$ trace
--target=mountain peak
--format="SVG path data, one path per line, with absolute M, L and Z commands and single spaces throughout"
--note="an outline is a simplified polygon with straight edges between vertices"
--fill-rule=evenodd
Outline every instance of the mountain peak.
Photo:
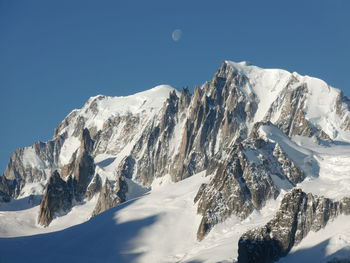
M 169 85 L 158 85 L 148 90 L 136 93 L 132 95 L 126 96 L 119 96 L 115 97 L 109 96 L 99 96 L 92 100 L 90 98 L 88 105 L 83 106 L 83 110 L 85 107 L 92 108 L 103 109 L 104 113 L 108 111 L 112 116 L 117 114 L 121 115 L 136 114 L 146 111 L 151 111 L 153 112 L 159 110 L 163 105 L 164 101 L 168 98 L 170 93 L 174 91 L 180 94 L 177 90 Z
M 62 134 L 68 129 L 70 135 L 74 130 L 74 123 L 79 121 L 81 118 L 85 119 L 84 125 L 90 129 L 94 127 L 98 130 L 101 130 L 106 121 L 112 117 L 117 116 L 123 117 L 131 115 L 141 115 L 146 118 L 152 118 L 162 108 L 164 103 L 168 98 L 170 94 L 175 91 L 179 97 L 181 93 L 169 85 L 159 85 L 150 89 L 127 96 L 109 96 L 99 95 L 89 98 L 82 108 L 73 110 L 59 126 L 54 135 Z M 72 125 L 67 125 L 68 123 L 72 123 Z
M 226 60 L 223 62 L 234 67 L 243 67 L 254 66 L 251 62 L 247 61 L 242 61 L 238 62 L 227 60 Z
M 255 69 L 261 70 L 262 69 L 258 67 L 247 61 L 236 62 L 228 60 L 225 60 L 223 63 L 225 66 L 235 70 L 239 72 L 244 74 L 251 71 Z
M 130 252 L 142 247 L 150 248 L 144 256 L 141 252 L 139 262 L 161 262 L 167 259 L 194 261 L 195 251 L 202 255 L 214 254 L 210 242 L 227 246 L 227 254 L 223 256 L 219 245 L 220 257 L 207 262 L 221 262 L 244 256 L 245 251 L 260 251 L 261 246 L 275 248 L 275 242 L 270 246 L 270 233 L 284 247 L 289 249 L 311 231 L 317 231 L 326 224 L 325 216 L 345 214 L 350 216 L 348 192 L 350 181 L 347 175 L 350 170 L 350 101 L 339 92 L 321 80 L 280 69 L 265 69 L 243 62 L 224 61 L 212 79 L 195 89 L 193 96 L 186 88 L 180 93 L 169 85 L 159 85 L 148 90 L 124 97 L 94 96 L 80 109 L 74 111 L 55 129 L 55 137 L 50 141 L 19 149 L 12 156 L 4 176 L 0 178 L 0 199 L 10 201 L 11 211 L 3 211 L 3 204 L 0 204 L 5 224 L 0 224 L 0 237 L 36 234 L 58 230 L 88 220 L 92 215 L 97 217 L 80 226 L 60 232 L 62 239 L 57 242 L 35 237 L 38 243 L 27 242 L 33 251 L 43 243 L 55 253 L 60 255 L 66 241 L 74 234 L 92 227 L 111 234 L 107 239 L 94 234 L 72 243 L 72 253 L 80 260 L 83 251 L 75 248 L 98 242 L 116 244 L 119 249 L 90 250 L 99 258 L 126 252 L 120 244 L 130 244 L 136 237 L 142 240 Z M 23 250 L 23 239 L 3 240 L 0 245 L 3 249 Z M 38 223 L 48 225 L 44 230 L 36 224 L 38 202 L 34 203 L 37 197 L 42 198 Z M 18 202 L 25 202 L 30 209 L 16 212 Z M 96 214 L 132 199 L 129 203 L 100 215 Z M 160 236 L 163 229 L 169 229 L 166 243 Z M 243 233 L 253 226 L 265 226 L 256 231 Z M 234 242 L 239 245 L 239 239 L 244 241 L 238 249 L 229 246 Z M 8 255 L 11 262 L 15 253 L 1 253 Z M 259 235 L 267 240 L 254 242 Z M 328 197 L 321 199 L 307 192 Z M 262 262 L 260 256 L 253 262 Z M 291 190 L 297 186 L 302 190 Z M 316 210 L 314 204 L 319 204 Z

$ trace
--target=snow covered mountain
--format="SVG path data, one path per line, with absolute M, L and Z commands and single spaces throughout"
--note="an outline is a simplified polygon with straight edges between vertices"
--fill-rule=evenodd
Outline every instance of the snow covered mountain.
M 284 257 L 281 261 L 306 256 L 309 247 L 322 243 L 325 251 L 311 254 L 321 263 L 350 258 L 350 224 L 343 224 L 332 234 L 325 234 L 303 246 L 304 239 L 323 231 L 335 222 L 350 219 L 350 178 L 347 174 L 350 170 L 350 100 L 339 91 L 318 79 L 278 69 L 264 69 L 242 62 L 225 61 L 209 82 L 195 88 L 193 96 L 186 88 L 180 92 L 169 86 L 164 85 L 126 97 L 114 97 L 98 96 L 90 98 L 82 108 L 72 112 L 56 127 L 52 141 L 37 143 L 14 152 L 0 181 L 0 236 L 0 260 L 19 262 L 28 257 L 45 259 L 43 252 L 33 248 L 44 245 L 57 262 L 63 257 L 57 251 L 67 251 L 73 261 L 85 255 L 84 262 L 109 262 L 115 260 L 119 262 L 250 262 L 275 262 Z M 94 250 L 87 252 L 82 248 L 93 245 Z M 14 255 L 18 249 L 27 252 Z M 336 241 L 341 233 L 341 242 Z

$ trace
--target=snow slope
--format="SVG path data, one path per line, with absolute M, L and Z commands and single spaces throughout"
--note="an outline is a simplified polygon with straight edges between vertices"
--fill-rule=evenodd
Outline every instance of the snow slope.
M 0 215 L 2 221 L 0 233 L 0 262 L 23 262 L 33 258 L 37 262 L 116 262 L 120 263 L 138 262 L 142 263 L 155 262 L 200 262 L 204 263 L 225 262 L 232 262 L 237 258 L 238 240 L 244 232 L 255 227 L 263 225 L 272 218 L 283 196 L 284 192 L 275 200 L 270 200 L 261 211 L 256 211 L 245 220 L 241 222 L 238 218 L 232 217 L 220 224 L 216 225 L 206 238 L 199 243 L 196 239 L 196 233 L 200 219 L 196 212 L 196 206 L 192 202 L 199 186 L 208 181 L 211 177 L 205 177 L 203 172 L 177 183 L 172 183 L 169 177 L 159 178 L 152 185 L 153 190 L 139 198 L 131 200 L 121 205 L 111 209 L 81 224 L 55 232 L 69 225 L 73 225 L 86 220 L 92 208 L 91 204 L 74 207 L 72 213 L 54 220 L 47 229 L 36 225 L 33 219 L 36 215 L 35 211 L 38 207 L 31 208 L 30 211 L 19 211 L 26 214 L 26 221 L 16 221 L 17 216 L 23 219 L 16 211 L 2 211 Z M 279 263 L 303 262 L 304 258 L 310 258 L 311 262 L 325 262 L 318 259 L 328 259 L 332 256 L 349 256 L 350 230 L 348 222 L 350 216 L 342 216 L 333 221 L 324 229 L 316 233 L 310 233 L 302 243 L 293 249 L 291 254 Z M 15 238 L 8 238 L 4 236 L 18 236 Z M 34 236 L 24 236 L 29 234 Z
M 0 203 L 0 237 L 14 237 L 35 235 L 57 231 L 62 230 L 89 220 L 96 204 L 97 200 L 97 195 L 88 202 L 73 207 L 71 211 L 68 214 L 60 216 L 53 220 L 49 227 L 44 227 L 37 224 L 37 219 L 39 212 L 39 202 L 33 207 L 28 204 L 28 198 L 24 198 L 20 200 L 15 200 L 8 204 L 6 203 Z
M 128 96 L 109 97 L 109 96 L 98 95 L 89 99 L 81 109 L 77 109 L 71 112 L 70 115 L 72 114 L 83 117 L 87 119 L 86 127 L 89 128 L 95 127 L 97 130 L 101 130 L 105 121 L 109 118 L 115 116 L 121 116 L 142 114 L 148 118 L 152 117 L 159 112 L 159 111 L 168 97 L 170 92 L 174 91 L 179 94 L 177 90 L 168 85 L 160 85 L 151 89 Z M 61 135 L 67 129 L 64 129 L 60 131 Z M 74 128 L 72 124 L 67 128 Z M 71 129 L 69 133 L 70 135 L 73 131 Z
M 349 195 L 350 191 L 350 144 L 344 142 L 342 143 L 317 143 L 314 139 L 300 136 L 296 136 L 291 140 L 277 128 L 274 126 L 263 125 L 259 131 L 263 137 L 278 143 L 287 154 L 289 158 L 293 160 L 305 173 L 307 177 L 300 183 L 297 186 L 307 193 L 310 192 L 314 194 L 327 197 L 333 199 L 338 200 Z
M 315 194 L 338 200 L 349 195 L 350 191 L 350 144 L 346 143 L 325 145 L 315 143 L 312 139 L 303 137 L 293 138 L 296 143 L 302 147 L 307 148 L 311 151 L 313 156 L 317 163 L 318 171 L 304 180 L 298 186 L 302 188 L 306 192 L 311 192 Z
M 326 263 L 333 259 L 350 259 L 350 229 L 349 224 L 350 216 L 340 216 L 332 222 L 328 223 L 326 227 L 317 232 L 311 232 L 300 244 L 293 248 L 288 256 L 278 261 L 278 263 L 312 262 Z
M 46 177 L 50 176 L 53 170 L 59 169 L 63 166 L 69 164 L 73 155 L 79 148 L 81 144 L 79 136 L 76 132 L 83 122 L 85 128 L 95 132 L 103 130 L 103 126 L 110 120 L 114 118 L 126 118 L 130 116 L 137 118 L 141 128 L 146 126 L 149 122 L 157 118 L 165 102 L 169 97 L 170 92 L 174 92 L 180 96 L 179 91 L 168 85 L 159 85 L 151 89 L 128 96 L 113 97 L 100 95 L 90 98 L 81 109 L 74 109 L 57 128 L 57 133 L 54 138 L 65 135 L 62 146 L 59 151 L 59 157 L 57 163 L 50 163 L 50 160 L 44 160 L 45 157 L 38 155 L 34 146 L 31 146 L 23 148 L 23 156 L 20 157 L 24 168 L 29 170 L 34 169 L 43 170 Z M 108 141 L 104 141 L 98 150 L 101 152 L 94 158 L 97 165 L 97 171 L 103 179 L 108 178 L 114 180 L 114 171 L 124 157 L 129 155 L 143 131 L 142 129 L 132 130 L 127 134 L 123 133 L 125 128 L 125 122 L 121 121 L 117 125 L 112 123 L 113 129 L 112 135 Z M 42 195 L 43 189 L 48 181 L 38 177 L 27 183 L 20 193 L 20 198 L 25 198 L 32 194 L 37 195 Z M 113 160 L 113 162 L 106 164 L 106 160 Z
M 64 216 L 56 220 L 47 228 L 38 227 L 30 218 L 36 213 L 27 211 L 27 220 L 23 222 L 15 221 L 15 212 L 1 212 L 3 217 L 7 218 L 5 226 L 0 229 L 0 262 L 27 262 L 29 258 L 38 262 L 116 262 L 120 263 L 133 262 L 232 262 L 237 255 L 237 246 L 238 240 L 242 233 L 248 229 L 266 223 L 272 216 L 280 200 L 275 201 L 271 200 L 262 211 L 253 213 L 249 218 L 242 222 L 238 219 L 233 217 L 215 227 L 210 233 L 206 239 L 199 243 L 196 239 L 196 233 L 200 219 L 196 212 L 196 205 L 192 202 L 200 184 L 208 181 L 210 177 L 204 177 L 204 173 L 200 173 L 178 183 L 172 183 L 168 177 L 156 180 L 153 185 L 153 190 L 144 196 L 127 202 L 109 210 L 95 217 L 84 223 L 57 232 L 43 233 L 49 231 L 56 231 L 70 219 L 79 216 L 81 221 L 85 211 L 89 211 L 89 205 L 80 208 L 76 207 L 70 217 Z M 15 238 L 6 238 L 3 236 L 15 236 L 19 236 Z M 30 234 L 34 236 L 21 236 Z M 66 222 L 57 221 L 62 220 Z
M 256 211 L 244 221 L 232 217 L 214 227 L 201 243 L 196 240 L 196 234 L 201 217 L 197 213 L 197 208 L 193 200 L 201 184 L 209 181 L 210 177 L 205 177 L 203 172 L 177 183 L 172 183 L 168 175 L 154 181 L 150 192 L 128 179 L 128 186 L 132 189 L 127 197 L 129 201 L 95 217 L 89 219 L 97 200 L 95 196 L 90 202 L 75 206 L 68 214 L 58 217 L 46 228 L 37 225 L 38 205 L 32 207 L 28 202 L 38 202 L 25 197 L 31 194 L 39 196 L 46 182 L 27 183 L 23 190 L 22 199 L 13 201 L 9 204 L 0 204 L 0 262 L 23 262 L 33 258 L 37 262 L 199 262 L 232 262 L 237 256 L 237 247 L 240 236 L 249 229 L 263 225 L 271 219 L 277 210 L 284 191 L 292 188 L 290 183 L 277 177 L 273 179 L 282 192 L 277 200 L 270 200 L 261 211 Z M 272 104 L 279 96 L 292 77 L 299 82 L 292 89 L 304 82 L 308 88 L 307 99 L 303 110 L 308 120 L 331 136 L 336 141 L 316 143 L 313 139 L 297 136 L 291 139 L 274 126 L 262 125 L 258 133 L 264 138 L 278 143 L 291 160 L 306 173 L 307 178 L 297 186 L 305 191 L 335 199 L 347 196 L 350 191 L 350 132 L 342 130 L 342 121 L 336 112 L 335 105 L 340 91 L 329 86 L 321 80 L 277 69 L 262 69 L 244 62 L 238 63 L 226 61 L 231 67 L 247 77 L 248 81 L 241 89 L 249 98 L 253 93 L 257 97 L 258 106 L 253 122 L 263 120 Z M 75 110 L 66 118 L 68 125 L 60 127 L 57 136 L 67 133 L 59 157 L 59 166 L 67 164 L 80 145 L 77 135 L 73 135 L 81 116 L 85 121 L 84 126 L 94 131 L 101 130 L 108 120 L 114 117 L 126 118 L 131 115 L 140 117 L 140 128 L 149 121 L 156 119 L 161 108 L 171 92 L 176 90 L 165 84 L 147 91 L 124 97 L 109 97 L 100 95 L 92 98 L 79 110 Z M 340 217 L 319 232 L 309 234 L 282 263 L 288 263 L 294 260 L 302 261 L 301 254 L 310 252 L 310 262 L 327 259 L 332 255 L 348 255 L 350 239 L 350 227 L 347 221 L 350 217 Z M 123 125 L 113 125 L 113 135 L 99 147 L 103 149 L 94 156 L 96 171 L 103 179 L 114 179 L 114 173 L 121 160 L 130 153 L 142 131 L 135 131 L 129 138 L 130 132 L 124 134 Z M 38 158 L 33 147 L 26 147 L 23 157 L 24 166 L 46 167 L 44 162 Z M 178 132 L 170 142 L 169 151 L 173 151 L 180 144 L 181 136 Z M 174 126 L 176 130 L 183 131 L 186 121 L 181 121 Z M 250 151 L 245 152 L 251 161 L 259 161 Z
M 332 139 L 342 141 L 350 142 L 350 131 L 345 131 L 342 126 L 344 120 L 343 116 L 339 116 L 336 111 L 337 107 L 338 99 L 341 93 L 340 90 L 330 86 L 322 80 L 317 78 L 301 75 L 295 72 L 292 73 L 281 69 L 265 69 L 252 65 L 245 61 L 241 62 L 225 61 L 233 70 L 246 77 L 247 81 L 241 89 L 249 98 L 253 94 L 257 97 L 258 107 L 254 118 L 254 122 L 262 121 L 266 115 L 272 104 L 282 93 L 289 83 L 291 83 L 290 88 L 294 89 L 303 85 L 307 87 L 306 101 L 302 111 L 306 114 L 306 118 L 317 127 L 321 127 Z M 273 122 L 277 120 L 280 112 L 271 121 Z M 347 111 L 343 115 L 348 116 Z
M 227 64 L 236 70 L 241 74 L 247 77 L 249 82 L 243 89 L 248 96 L 251 96 L 251 92 L 257 95 L 259 102 L 259 106 L 255 115 L 254 122 L 260 121 L 263 119 L 271 105 L 276 99 L 279 94 L 282 90 L 287 84 L 291 76 L 290 72 L 280 69 L 263 69 L 259 67 L 252 65 L 245 61 L 237 63 L 232 61 L 225 61 Z

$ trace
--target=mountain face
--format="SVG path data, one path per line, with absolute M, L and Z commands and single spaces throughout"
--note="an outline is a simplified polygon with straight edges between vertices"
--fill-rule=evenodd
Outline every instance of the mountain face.
M 197 232 L 197 240 L 203 240 L 216 225 L 234 216 L 243 221 L 255 211 L 260 211 L 270 199 L 275 199 L 287 192 L 274 218 L 261 228 L 247 231 L 239 241 L 238 262 L 273 262 L 284 256 L 312 230 L 317 231 L 325 226 L 329 220 L 340 214 L 349 214 L 348 199 L 335 200 L 294 189 L 306 185 L 310 178 L 320 177 L 322 153 L 298 143 L 297 139 L 306 138 L 321 147 L 350 143 L 350 100 L 343 95 L 341 91 L 331 87 L 321 80 L 277 69 L 262 69 L 244 62 L 238 63 L 225 60 L 211 80 L 196 88 L 192 95 L 186 88 L 179 92 L 169 86 L 158 86 L 150 90 L 125 97 L 109 97 L 100 95 L 89 99 L 82 108 L 71 112 L 56 128 L 52 140 L 47 142 L 38 142 L 31 146 L 19 149 L 14 152 L 0 181 L 0 201 L 8 202 L 33 196 L 41 196 L 41 201 L 37 221 L 40 225 L 49 226 L 52 221 L 68 213 L 76 206 L 89 202 L 95 204 L 90 216 L 95 216 L 106 210 L 147 192 L 157 179 L 169 176 L 173 182 L 178 182 L 204 171 L 209 181 L 200 186 L 193 201 L 201 218 Z
M 286 256 L 292 247 L 297 244 L 311 231 L 318 231 L 324 227 L 328 221 L 336 217 L 341 214 L 349 215 L 350 211 L 350 198 L 344 198 L 339 201 L 333 201 L 324 197 L 315 196 L 311 193 L 307 194 L 300 189 L 295 188 L 284 196 L 281 205 L 274 218 L 261 228 L 250 230 L 243 235 L 239 241 L 239 252 L 238 262 L 258 262 L 267 263 L 274 262 L 280 258 Z

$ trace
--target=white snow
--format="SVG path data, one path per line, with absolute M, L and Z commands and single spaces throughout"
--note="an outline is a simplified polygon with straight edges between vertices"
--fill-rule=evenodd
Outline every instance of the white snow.
M 326 263 L 334 258 L 343 259 L 350 259 L 350 228 L 349 224 L 350 216 L 338 216 L 334 221 L 327 224 L 325 228 L 317 232 L 310 232 L 297 246 L 293 247 L 290 253 L 287 257 L 280 259 L 278 263 L 312 262 Z
M 266 223 L 273 215 L 279 204 L 280 200 L 270 200 L 260 212 L 256 211 L 243 222 L 233 217 L 215 227 L 201 243 L 196 240 L 196 234 L 201 218 L 197 213 L 197 206 L 192 202 L 200 185 L 208 181 L 210 177 L 204 177 L 205 171 L 177 183 L 173 183 L 166 177 L 154 183 L 152 191 L 139 198 L 131 200 L 99 215 L 82 224 L 57 232 L 53 232 L 68 226 L 86 221 L 96 200 L 84 205 L 74 207 L 73 211 L 62 217 L 55 219 L 49 227 L 45 228 L 36 225 L 35 221 L 38 210 L 38 206 L 27 210 L 14 212 L 8 211 L 1 211 L 2 224 L 0 226 L 0 233 L 2 237 L 17 236 L 17 238 L 0 238 L 0 252 L 2 260 L 9 260 L 14 263 L 35 258 L 36 262 L 46 262 L 50 256 L 50 262 L 77 262 L 129 262 L 208 262 L 231 262 L 237 255 L 237 243 L 240 236 L 246 230 Z M 27 235 L 34 235 L 36 236 L 23 237 Z
M 245 156 L 247 157 L 248 161 L 253 163 L 260 164 L 263 162 L 261 161 L 263 160 L 259 159 L 258 154 L 260 154 L 251 149 L 245 149 L 244 152 Z
M 344 141 L 350 141 L 350 132 L 341 129 L 342 125 L 342 121 L 336 113 L 336 107 L 335 107 L 337 98 L 340 94 L 340 90 L 331 87 L 326 83 L 322 80 L 315 78 L 307 76 L 300 76 L 299 74 L 299 78 L 302 82 L 306 83 L 309 91 L 308 97 L 305 106 L 306 118 L 317 126 L 322 128 L 332 139 Z
M 42 160 L 36 154 L 34 146 L 28 146 L 30 147 L 25 147 L 23 153 L 23 163 L 24 167 L 36 167 L 39 169 L 44 169 L 45 167 L 45 166 Z
M 285 179 L 281 179 L 281 178 L 274 174 L 270 174 L 270 176 L 274 183 L 277 188 L 278 189 L 289 190 L 293 188 L 293 186 L 289 181 Z
M 297 164 L 297 166 L 301 168 L 308 176 L 313 176 L 315 173 L 315 169 L 313 161 L 313 152 L 307 148 L 302 147 L 297 144 L 291 140 L 280 130 L 276 127 L 271 125 L 262 125 L 259 130 L 260 136 L 265 139 L 274 142 L 278 143 L 282 149 L 293 162 Z
M 281 91 L 287 84 L 291 76 L 291 73 L 287 71 L 279 69 L 263 69 L 259 67 L 248 64 L 250 63 L 244 62 L 236 63 L 232 61 L 226 61 L 226 63 L 235 69 L 241 74 L 247 76 L 249 80 L 248 87 L 244 87 L 245 89 L 253 92 L 258 98 L 259 102 L 257 111 L 254 118 L 254 122 L 261 121 L 265 116 L 272 103 L 277 99 L 277 97 Z
M 76 137 L 72 135 L 68 137 L 64 142 L 61 149 L 59 158 L 61 166 L 68 164 L 73 154 L 79 147 L 81 143 L 79 138 Z
M 37 224 L 37 219 L 39 212 L 39 205 L 32 207 L 29 198 L 25 198 L 18 200 L 14 200 L 9 203 L 0 203 L 0 238 L 9 237 L 17 237 L 35 235 L 57 231 L 68 228 L 86 221 L 90 218 L 97 201 L 97 195 L 89 201 L 83 204 L 74 206 L 68 214 L 55 218 L 48 227 L 43 227 Z M 34 202 L 38 203 L 39 199 L 35 199 Z
M 251 65 L 246 62 L 241 62 L 237 63 L 232 61 L 225 62 L 242 75 L 246 76 L 249 81 L 241 90 L 246 93 L 247 97 L 251 97 L 251 92 L 257 96 L 258 106 L 253 122 L 262 121 L 272 104 L 278 97 L 284 89 L 289 81 L 293 78 L 297 80 L 290 88 L 295 88 L 305 84 L 308 90 L 306 101 L 303 110 L 306 114 L 306 118 L 317 127 L 321 127 L 332 139 L 342 141 L 350 142 L 350 131 L 345 131 L 342 127 L 342 119 L 336 114 L 336 102 L 337 98 L 340 94 L 340 90 L 330 86 L 322 80 L 308 76 L 303 76 L 295 72 L 291 73 L 287 71 L 279 69 L 265 69 Z M 271 121 L 276 121 L 280 113 L 277 113 Z
M 314 173 L 314 175 L 307 178 L 297 186 L 307 192 L 311 192 L 315 194 L 320 195 L 337 200 L 349 195 L 350 189 L 350 144 L 346 143 L 331 143 L 328 145 L 319 145 L 309 138 L 297 136 L 292 139 L 300 146 L 307 148 L 311 151 L 314 158 L 317 164 L 317 169 Z
M 20 198 L 26 197 L 32 195 L 42 195 L 42 194 L 44 191 L 45 186 L 47 182 L 47 180 L 44 181 L 32 183 L 29 183 L 29 182 L 25 184 L 23 188 L 21 189 L 21 193 Z M 1 208 L 1 204 L 0 202 L 0 206 Z
M 215 226 L 204 240 L 199 243 L 196 239 L 196 234 L 201 218 L 197 213 L 197 206 L 192 202 L 200 185 L 209 181 L 210 177 L 205 177 L 203 172 L 177 183 L 173 183 L 169 175 L 154 179 L 151 189 L 142 187 L 131 180 L 126 179 L 129 189 L 127 196 L 128 202 L 90 219 L 91 214 L 97 201 L 97 195 L 91 201 L 73 207 L 72 211 L 53 220 L 49 227 L 44 228 L 36 224 L 39 208 L 37 204 L 45 182 L 37 183 L 27 183 L 23 189 L 21 198 L 8 204 L 0 204 L 0 261 L 21 262 L 33 259 L 37 262 L 205 262 L 232 262 L 237 256 L 238 239 L 247 230 L 264 224 L 273 217 L 285 192 L 292 187 L 290 183 L 272 174 L 272 180 L 282 192 L 277 200 L 269 200 L 261 211 L 256 211 L 243 221 L 233 217 Z M 254 122 L 263 120 L 272 103 L 276 100 L 292 77 L 299 81 L 293 88 L 305 83 L 309 91 L 304 109 L 307 119 L 315 125 L 321 127 L 336 142 L 319 144 L 312 139 L 298 136 L 290 139 L 277 128 L 270 125 L 263 125 L 259 130 L 260 135 L 267 140 L 276 142 L 294 163 L 304 171 L 308 177 L 297 186 L 305 191 L 335 199 L 347 196 L 350 191 L 350 132 L 342 130 L 342 121 L 335 111 L 335 103 L 340 91 L 331 87 L 321 80 L 278 69 L 263 69 L 244 62 L 237 63 L 225 61 L 233 68 L 248 78 L 249 82 L 241 89 L 248 97 L 253 93 L 257 96 L 258 106 Z M 147 91 L 124 97 L 116 97 L 98 96 L 90 98 L 82 108 L 71 113 L 71 123 L 59 133 L 67 132 L 68 136 L 62 147 L 59 158 L 59 165 L 64 165 L 69 162 L 72 155 L 80 146 L 79 138 L 72 136 L 80 116 L 84 118 L 86 128 L 101 130 L 108 120 L 113 117 L 138 116 L 138 126 L 143 127 L 151 120 L 157 121 L 157 115 L 172 91 L 179 92 L 167 85 L 161 85 Z M 325 262 L 335 256 L 339 257 L 350 256 L 350 237 L 349 216 L 341 216 L 317 233 L 311 233 L 280 263 L 299 262 Z M 98 145 L 102 149 L 95 158 L 96 171 L 103 179 L 115 179 L 115 172 L 120 163 L 130 152 L 143 131 L 141 128 L 133 134 L 125 134 L 123 123 L 113 128 L 113 134 L 104 145 Z M 34 147 L 25 147 L 23 157 L 23 163 L 25 167 L 45 168 L 45 163 L 36 155 Z M 183 136 L 178 131 L 169 144 L 169 154 L 174 156 Z M 258 163 L 262 161 L 254 150 L 246 150 L 245 154 L 250 161 Z M 181 118 L 176 125 L 175 130 L 182 131 L 186 120 Z M 30 194 L 36 195 L 32 200 Z
M 77 260 L 88 262 L 109 262 L 113 260 L 124 262 L 231 262 L 237 258 L 238 240 L 245 231 L 263 225 L 273 217 L 286 190 L 290 189 L 290 185 L 278 178 L 272 178 L 283 191 L 277 200 L 269 200 L 261 211 L 256 211 L 243 221 L 233 217 L 215 226 L 204 240 L 199 243 L 196 239 L 196 234 L 201 218 L 197 213 L 193 199 L 201 184 L 208 181 L 211 177 L 205 177 L 203 172 L 177 183 L 172 182 L 169 174 L 154 180 L 151 191 L 132 184 L 132 180 L 126 180 L 136 194 L 127 198 L 133 198 L 139 195 L 144 195 L 103 213 L 80 225 L 75 225 L 88 220 L 97 198 L 87 204 L 75 207 L 70 213 L 54 220 L 48 228 L 43 228 L 35 224 L 39 206 L 25 210 L 7 211 L 5 207 L 0 207 L 1 213 L 0 236 L 5 237 L 17 237 L 9 239 L 5 238 L 0 239 L 0 252 L 4 249 L 5 261 L 7 255 L 11 255 L 11 262 L 21 262 L 26 258 L 38 258 L 38 262 L 45 262 L 49 254 L 55 263 L 63 259 L 60 250 L 70 255 L 64 262 L 73 262 Z M 347 143 L 339 144 L 319 145 L 309 138 L 297 136 L 291 140 L 274 126 L 262 125 L 259 131 L 260 135 L 266 139 L 278 143 L 284 152 L 296 163 L 308 172 L 309 177 L 298 186 L 305 190 L 335 198 L 340 198 L 349 192 L 350 181 L 348 179 L 350 147 Z M 300 245 L 294 248 L 292 254 L 280 263 L 296 262 L 292 259 L 300 259 L 301 254 L 315 259 L 307 262 L 324 262 L 316 259 L 347 255 L 350 230 L 347 223 L 348 217 L 340 217 L 320 232 L 310 233 Z M 95 158 L 98 169 L 111 169 L 108 174 L 116 167 L 113 155 L 103 154 Z M 260 162 L 254 151 L 245 151 L 251 161 Z M 318 166 L 320 174 L 314 174 Z M 13 255 L 19 249 L 24 252 Z M 89 245 L 95 249 L 86 250 Z M 43 250 L 35 249 L 43 246 Z M 20 236 L 35 235 L 31 237 Z M 77 226 L 64 229 L 73 225 Z
M 179 92 L 175 89 L 168 85 L 160 85 L 151 89 L 128 96 L 114 97 L 100 95 L 90 98 L 80 110 L 74 110 L 76 121 L 81 116 L 87 120 L 84 127 L 90 128 L 94 127 L 98 130 L 102 129 L 103 125 L 110 117 L 117 116 L 136 115 L 141 114 L 149 118 L 153 117 L 162 107 L 171 92 L 175 91 L 179 96 Z M 60 131 L 62 133 L 68 129 L 70 135 L 73 131 L 74 125 L 71 125 Z
M 296 136 L 291 140 L 276 127 L 267 125 L 261 126 L 259 131 L 262 137 L 278 143 L 285 152 L 287 153 L 288 157 L 296 163 L 298 167 L 302 168 L 307 176 L 305 180 L 297 185 L 306 192 L 311 192 L 315 194 L 338 200 L 348 195 L 350 191 L 350 144 L 346 143 L 329 143 L 326 145 L 318 144 L 311 138 Z M 282 188 L 287 190 L 287 184 Z
M 104 111 L 104 113 L 110 112 L 113 113 L 118 113 L 121 115 L 130 113 L 135 114 L 148 110 L 150 111 L 160 109 L 163 105 L 164 101 L 169 97 L 170 92 L 177 90 L 168 85 L 160 85 L 151 89 L 128 96 L 124 97 L 104 97 L 104 99 L 97 102 L 98 103 L 98 107 Z

